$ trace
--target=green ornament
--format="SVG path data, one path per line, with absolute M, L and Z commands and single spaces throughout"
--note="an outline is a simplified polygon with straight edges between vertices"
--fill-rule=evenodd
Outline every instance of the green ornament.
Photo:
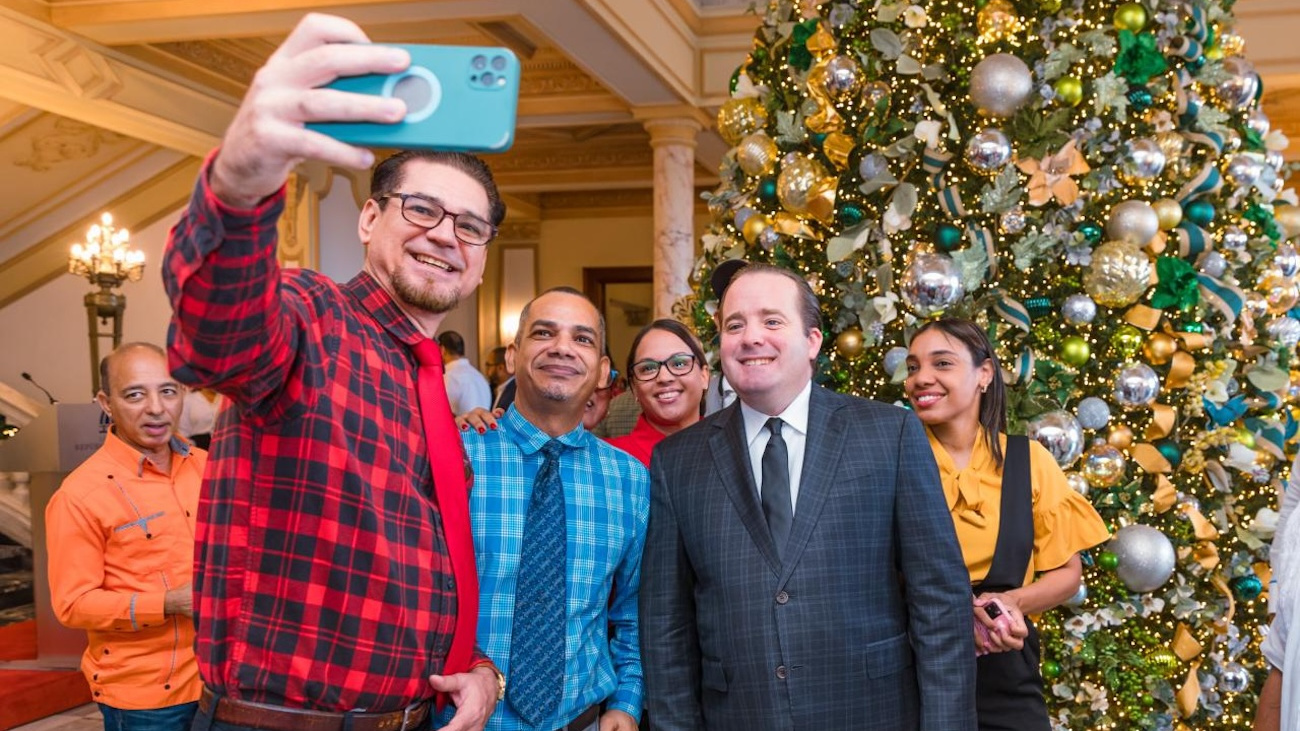
M 1114 571 L 1118 566 L 1119 561 L 1117 555 L 1110 551 L 1103 551 L 1099 556 L 1097 562 L 1100 567 L 1108 571 Z
M 1176 471 L 1182 459 L 1182 450 L 1176 441 L 1166 439 L 1158 441 L 1156 445 L 1157 450 L 1168 460 Z
M 847 386 L 850 380 L 850 374 L 845 370 L 835 370 L 832 375 L 832 380 L 839 386 Z
M 1079 336 L 1068 336 L 1061 341 L 1060 355 L 1062 361 L 1071 366 L 1077 368 L 1081 367 L 1087 363 L 1090 357 L 1090 347 L 1087 341 Z
M 988 4 L 989 0 L 975 0 L 975 5 L 977 9 L 982 9 Z
M 1103 230 L 1101 226 L 1093 222 L 1085 221 L 1078 226 L 1078 231 L 1088 243 L 1094 245 L 1100 242 L 1103 234 Z
M 1194 74 L 1200 71 L 1207 64 L 1207 59 L 1204 55 L 1200 55 L 1196 58 L 1187 62 L 1186 67 Z
M 776 201 L 777 197 L 777 186 L 776 181 L 772 178 L 763 178 L 758 185 L 758 196 L 760 200 L 766 203 L 771 203 Z
M 1125 359 L 1131 359 L 1142 348 L 1144 340 L 1142 333 L 1139 329 L 1131 325 L 1126 324 L 1116 328 L 1111 337 L 1111 345 L 1120 356 Z
M 1199 322 L 1187 322 L 1180 325 L 1179 329 L 1184 332 L 1195 333 L 1203 333 L 1203 325 Z
M 1046 13 L 1053 14 L 1059 12 L 1061 5 L 1061 0 L 1040 0 L 1039 5 L 1041 10 Z
M 823 144 L 827 137 L 827 133 L 817 132 L 818 133 L 813 133 L 810 137 L 815 146 L 819 148 L 823 146 Z
M 839 209 L 838 214 L 839 221 L 843 227 L 848 228 L 857 225 L 865 218 L 865 214 L 862 209 L 854 205 L 848 205 L 846 204 Z
M 1162 677 L 1167 677 L 1179 667 L 1179 661 L 1176 655 L 1169 649 L 1165 647 L 1160 647 L 1153 650 L 1145 657 L 1149 668 Z
M 939 223 L 935 229 L 934 238 L 936 245 L 945 251 L 952 251 L 958 247 L 962 241 L 963 236 L 960 228 L 948 223 Z
M 1150 108 L 1154 101 L 1152 93 L 1146 87 L 1138 87 L 1130 90 L 1126 96 L 1133 109 L 1138 112 L 1142 112 Z
M 1229 583 L 1233 592 L 1239 600 L 1246 601 L 1251 601 L 1259 597 L 1263 589 L 1262 583 L 1258 576 L 1252 573 L 1242 576 L 1238 576 L 1231 579 Z
M 729 82 L 729 91 L 733 94 L 735 93 L 738 86 L 741 69 L 738 67 L 731 76 Z
M 1024 302 L 1025 307 L 1031 316 L 1035 318 L 1042 318 L 1053 312 L 1053 305 L 1051 299 L 1047 297 L 1029 297 Z
M 1115 74 L 1124 78 L 1130 83 L 1138 85 L 1145 84 L 1154 76 L 1158 76 L 1168 70 L 1168 64 L 1163 54 L 1159 49 L 1155 35 L 1148 32 L 1136 33 L 1127 29 L 1120 29 L 1118 33 L 1119 47 L 1114 66 Z
M 1213 204 L 1208 201 L 1199 199 L 1186 203 L 1183 208 L 1185 219 L 1201 227 L 1207 227 L 1213 222 L 1216 212 Z
M 1052 660 L 1045 660 L 1042 664 L 1042 673 L 1045 678 L 1053 679 L 1060 676 L 1062 669 L 1059 662 Z
M 1078 78 L 1066 76 L 1059 79 L 1055 82 L 1054 87 L 1057 97 L 1061 102 L 1069 106 L 1076 106 L 1082 101 L 1083 95 L 1083 84 Z

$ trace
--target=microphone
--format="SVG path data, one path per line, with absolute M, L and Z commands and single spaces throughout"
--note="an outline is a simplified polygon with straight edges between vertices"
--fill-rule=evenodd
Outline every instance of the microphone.
M 27 372 L 22 372 L 20 376 L 45 394 L 47 396 L 50 405 L 54 405 L 58 404 L 58 400 L 46 389 L 42 386 Z

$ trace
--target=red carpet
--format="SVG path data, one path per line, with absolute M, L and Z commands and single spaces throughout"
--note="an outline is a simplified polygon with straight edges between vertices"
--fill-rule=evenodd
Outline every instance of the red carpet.
M 82 674 L 78 671 L 4 670 L 3 661 L 36 659 L 35 621 L 31 620 L 0 627 L 0 731 L 4 731 L 91 702 L 90 691 Z

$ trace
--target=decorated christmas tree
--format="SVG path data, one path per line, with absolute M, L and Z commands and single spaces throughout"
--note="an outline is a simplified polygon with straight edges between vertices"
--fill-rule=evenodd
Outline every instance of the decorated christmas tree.
M 1231 0 L 963 0 L 776 2 L 771 3 L 717 120 L 720 133 L 733 147 L 722 164 L 720 187 L 708 197 L 715 222 L 705 239 L 696 295 L 683 306 L 706 339 L 715 335 L 708 272 L 728 257 L 772 262 L 803 274 L 820 296 L 827 335 L 818 375 L 831 388 L 890 401 L 902 400 L 904 344 L 919 321 L 941 315 L 968 317 L 987 327 L 1011 382 L 1010 423 L 1042 442 L 1115 531 L 1115 539 L 1085 555 L 1084 587 L 1071 603 L 1042 617 L 1044 678 L 1057 728 L 1248 729 L 1265 669 L 1258 647 L 1267 626 L 1268 547 L 1294 426 L 1299 256 L 1288 238 L 1300 234 L 1300 209 L 1285 188 L 1284 140 L 1260 110 L 1261 83 L 1232 27 Z

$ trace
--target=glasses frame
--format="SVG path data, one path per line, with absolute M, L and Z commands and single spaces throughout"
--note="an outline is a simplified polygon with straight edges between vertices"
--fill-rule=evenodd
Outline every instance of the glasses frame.
M 499 228 L 487 221 L 469 212 L 451 213 L 440 203 L 424 195 L 413 193 L 391 193 L 375 197 L 377 201 L 396 199 L 400 200 L 399 212 L 404 220 L 411 224 L 427 230 L 432 230 L 442 223 L 446 218 L 451 217 L 453 224 L 453 232 L 457 240 L 461 243 L 468 246 L 486 246 L 499 235 Z M 456 225 L 461 215 L 476 221 L 481 221 L 490 228 L 491 234 L 488 239 L 480 243 L 467 241 L 460 236 Z M 413 198 L 440 210 L 442 214 L 433 225 L 427 226 L 412 220 L 407 214 L 406 207 L 407 201 Z
M 613 388 L 617 382 L 620 372 L 616 369 L 611 367 L 608 377 L 604 386 L 598 386 L 595 391 L 607 391 Z
M 679 378 L 690 374 L 696 367 L 696 356 L 692 353 L 684 352 L 674 354 L 663 360 L 646 359 L 633 363 L 630 376 L 640 382 L 651 382 L 659 377 L 660 369 L 666 368 L 670 374 Z M 676 372 L 668 366 L 668 362 L 681 357 L 687 358 L 690 366 L 680 373 Z M 640 375 L 639 366 L 651 363 L 655 364 L 655 372 L 648 377 L 644 378 Z

